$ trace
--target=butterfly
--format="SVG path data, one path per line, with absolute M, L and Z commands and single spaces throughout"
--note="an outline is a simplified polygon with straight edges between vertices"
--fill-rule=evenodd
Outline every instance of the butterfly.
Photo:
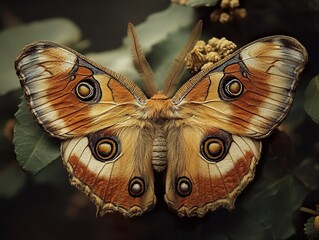
M 134 25 L 128 24 L 128 33 L 133 42 L 133 59 L 143 82 L 143 91 L 136 84 L 125 77 L 88 59 L 70 48 L 52 42 L 42 41 L 25 46 L 14 64 L 30 110 L 41 127 L 52 136 L 61 139 L 61 155 L 65 166 L 70 176 L 70 182 L 87 195 L 96 206 L 99 215 L 117 211 L 128 217 L 140 215 L 152 209 L 156 203 L 156 197 L 154 193 L 154 171 L 163 172 L 166 179 L 164 198 L 170 208 L 180 216 L 204 216 L 207 212 L 222 207 L 233 209 L 236 198 L 253 178 L 256 166 L 260 158 L 262 146 L 261 139 L 269 136 L 283 120 L 291 107 L 298 79 L 307 61 L 307 51 L 295 38 L 280 35 L 262 38 L 243 47 L 207 69 L 201 71 L 189 79 L 176 92 L 175 89 L 184 68 L 184 59 L 196 41 L 203 23 L 199 22 L 195 27 L 186 45 L 175 60 L 168 74 L 163 91 L 157 91 L 153 73 L 141 49 Z

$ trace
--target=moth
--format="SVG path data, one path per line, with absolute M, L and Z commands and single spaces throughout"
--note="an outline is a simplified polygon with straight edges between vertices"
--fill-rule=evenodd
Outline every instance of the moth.
M 132 40 L 134 62 L 143 82 L 143 92 L 136 84 L 120 74 L 97 64 L 71 49 L 52 42 L 41 41 L 26 46 L 16 60 L 15 67 L 30 110 L 41 127 L 52 136 L 61 139 L 61 155 L 65 166 L 70 176 L 70 182 L 87 195 L 96 206 L 99 215 L 117 211 L 128 217 L 140 215 L 152 209 L 157 201 L 154 192 L 154 171 L 162 172 L 166 179 L 164 200 L 180 216 L 204 216 L 207 212 L 222 207 L 232 209 L 236 198 L 253 178 L 262 148 L 261 139 L 270 135 L 286 116 L 291 106 L 298 79 L 307 61 L 307 51 L 296 39 L 286 36 L 273 36 L 262 38 L 247 45 L 220 61 L 210 68 L 201 71 L 187 81 L 176 91 L 175 90 L 184 67 L 184 58 L 196 41 L 202 24 L 198 22 L 186 45 L 175 60 L 168 74 L 163 91 L 157 91 L 153 73 L 142 51 L 133 24 L 128 24 L 128 34 Z

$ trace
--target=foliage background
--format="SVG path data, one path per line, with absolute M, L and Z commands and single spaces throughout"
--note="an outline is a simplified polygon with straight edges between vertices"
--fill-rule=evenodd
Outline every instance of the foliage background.
M 241 1 L 242 6 L 247 9 L 248 15 L 243 21 L 224 24 L 210 22 L 209 17 L 214 7 L 200 7 L 194 8 L 171 5 L 168 0 L 136 1 L 69 1 L 5 0 L 0 3 L 1 29 L 0 38 L 0 239 L 174 239 L 305 239 L 304 224 L 311 216 L 298 210 L 302 206 L 314 209 L 319 202 L 319 129 L 317 124 L 319 120 L 319 80 L 316 76 L 319 72 L 319 0 L 276 0 L 272 1 L 252 0 Z M 21 93 L 13 65 L 14 58 L 25 44 L 42 39 L 51 39 L 77 49 L 96 61 L 135 80 L 138 79 L 130 61 L 130 51 L 126 40 L 122 41 L 126 34 L 126 28 L 129 21 L 137 24 L 142 46 L 158 79 L 162 79 L 174 55 L 180 48 L 198 19 L 204 19 L 203 38 L 218 37 L 226 37 L 241 46 L 260 37 L 276 34 L 283 34 L 295 37 L 305 46 L 309 54 L 309 62 L 301 78 L 292 110 L 278 131 L 263 141 L 264 147 L 262 158 L 258 166 L 255 179 L 238 198 L 235 211 L 221 209 L 206 215 L 203 219 L 193 218 L 178 218 L 172 211 L 168 210 L 163 200 L 163 176 L 156 176 L 156 191 L 158 202 L 154 210 L 138 218 L 127 219 L 118 214 L 112 214 L 96 219 L 94 205 L 90 203 L 85 196 L 69 185 L 67 174 L 58 155 L 58 142 L 42 133 L 20 100 Z M 12 142 L 12 131 L 14 115 L 20 103 L 20 111 L 16 116 L 19 122 L 15 128 L 16 153 Z M 218 1 L 192 0 L 193 3 L 208 2 L 214 5 Z M 23 171 L 19 164 L 28 171 Z

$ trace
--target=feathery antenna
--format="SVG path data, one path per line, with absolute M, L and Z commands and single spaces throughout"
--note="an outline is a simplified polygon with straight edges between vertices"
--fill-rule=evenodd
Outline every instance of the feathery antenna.
M 191 51 L 199 37 L 201 33 L 202 27 L 202 21 L 200 20 L 195 26 L 192 31 L 191 35 L 188 40 L 186 44 L 183 48 L 179 53 L 172 64 L 166 78 L 165 83 L 164 91 L 163 92 L 166 96 L 171 97 L 175 91 L 176 87 L 179 82 L 185 68 L 185 58 L 190 51 Z
M 130 22 L 128 25 L 128 35 L 132 41 L 133 45 L 132 48 L 132 52 L 134 64 L 140 76 L 143 81 L 142 83 L 143 85 L 143 89 L 145 93 L 149 98 L 153 96 L 156 92 L 156 86 L 155 77 L 153 72 L 148 62 L 147 61 L 145 56 L 141 48 L 137 35 L 134 25 Z

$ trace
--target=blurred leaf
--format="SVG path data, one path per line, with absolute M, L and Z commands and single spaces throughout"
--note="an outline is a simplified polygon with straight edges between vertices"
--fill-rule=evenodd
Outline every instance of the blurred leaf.
M 240 213 L 238 213 L 235 220 L 236 220 L 235 224 L 227 224 L 228 226 L 227 233 L 230 237 L 226 239 L 234 239 L 234 240 L 238 239 L 253 240 L 257 239 L 260 240 L 264 240 L 275 239 L 272 232 L 270 228 L 262 223 L 258 217 L 254 213 L 248 212 L 242 209 L 241 209 Z M 230 217 L 232 221 L 233 216 L 230 216 Z
M 191 26 L 195 23 L 195 11 L 191 8 L 186 7 L 174 4 L 171 4 L 170 7 L 163 11 L 155 13 L 149 16 L 146 21 L 138 25 L 136 28 L 140 41 L 142 49 L 145 54 L 149 53 L 154 45 L 163 41 L 172 33 L 176 33 L 179 29 Z M 124 38 L 122 47 L 117 49 L 100 53 L 95 53 L 87 54 L 88 57 L 102 65 L 124 75 L 132 80 L 137 80 L 138 76 L 133 64 L 131 55 L 129 38 Z
M 195 7 L 204 6 L 208 7 L 211 6 L 215 6 L 218 2 L 219 4 L 219 0 L 188 0 L 186 4 L 188 6 Z
M 78 27 L 70 20 L 61 18 L 38 21 L 17 27 L 4 30 L 0 33 L 0 50 L 1 54 L 0 61 L 0 95 L 17 88 L 20 86 L 17 76 L 15 75 L 14 62 L 17 56 L 24 46 L 33 42 L 41 40 L 48 40 L 58 42 L 61 44 L 70 45 L 75 44 L 81 39 L 81 33 Z
M 295 174 L 309 190 L 317 190 L 315 189 L 319 188 L 319 163 L 313 158 L 308 158 L 301 162 L 300 164 L 294 171 Z
M 18 110 L 18 104 L 20 100 L 21 90 L 14 90 L 16 91 L 11 91 L 4 95 L 0 97 L 0 157 L 0 197 L 10 198 L 17 194 L 23 186 L 25 182 L 25 175 L 21 168 L 16 164 L 14 150 L 11 140 L 13 132 L 13 127 L 15 123 L 14 113 Z
M 11 164 L 0 170 L 0 197 L 10 198 L 14 196 L 23 186 L 25 182 L 26 179 L 25 174 L 16 164 Z
M 317 10 L 315 11 L 319 11 L 319 1 L 317 0 L 308 0 L 308 6 L 312 9 Z
M 286 144 L 287 138 L 279 132 L 280 133 L 273 136 L 268 140 L 267 144 L 263 144 L 264 149 L 261 161 L 257 167 L 257 176 L 253 183 L 249 186 L 248 190 L 240 200 L 240 206 L 246 210 L 252 222 L 256 222 L 267 231 L 271 237 L 267 239 L 285 239 L 295 234 L 295 230 L 293 222 L 293 215 L 296 210 L 299 209 L 308 191 L 294 176 L 292 172 L 285 166 L 286 162 L 290 160 L 291 156 L 289 149 L 291 150 L 291 146 Z M 256 239 L 260 239 L 258 236 Z
M 157 84 L 159 89 L 163 89 L 164 81 L 170 68 L 174 58 L 179 52 L 186 42 L 190 35 L 192 24 L 187 28 L 182 28 L 171 34 L 170 34 L 166 40 L 154 45 L 153 49 L 148 56 L 151 61 L 155 67 L 153 68 L 157 80 Z M 185 74 L 189 73 L 185 71 Z M 182 84 L 182 81 L 179 83 Z
M 53 138 L 48 136 L 36 123 L 34 119 L 29 111 L 25 101 L 23 100 L 19 106 L 19 110 L 16 114 L 17 122 L 14 131 L 14 138 L 13 142 L 15 146 L 15 150 L 18 162 L 22 167 L 25 170 L 35 174 L 39 172 L 58 157 L 60 155 L 59 150 L 59 141 Z
M 171 4 L 167 9 L 160 12 L 155 13 L 149 16 L 144 22 L 140 24 L 136 27 L 138 34 L 144 53 L 146 54 L 151 50 L 154 45 L 166 39 L 170 33 L 174 33 L 180 29 L 186 27 L 195 25 L 195 21 L 196 15 L 194 10 L 190 8 L 186 8 L 182 6 Z M 130 43 L 127 37 L 123 41 L 130 45 Z
M 246 200 L 242 203 L 251 215 L 252 213 L 261 226 L 263 226 L 271 231 L 272 239 L 285 239 L 295 234 L 295 229 L 292 221 L 293 219 L 293 214 L 301 205 L 307 192 L 305 188 L 291 175 L 289 174 L 273 181 L 262 179 L 254 184 L 247 195 Z
M 295 129 L 296 127 L 301 125 L 305 118 L 306 114 L 306 113 L 304 109 L 304 93 L 302 89 L 300 89 L 300 90 L 296 92 L 292 106 L 288 114 L 283 123 L 289 127 L 291 129 Z
M 10 161 L 15 159 L 12 142 L 11 143 L 11 139 L 12 129 L 5 129 L 7 128 L 11 128 L 13 124 L 8 124 L 10 121 L 10 123 L 14 122 L 14 113 L 17 111 L 19 102 L 20 102 L 21 90 L 15 90 L 17 91 L 12 91 L 2 96 L 0 96 L 0 127 L 0 168 L 2 167 L 1 166 L 6 164 Z
M 46 184 L 48 183 L 54 185 L 60 185 L 58 186 L 65 185 L 69 185 L 68 176 L 68 174 L 62 162 L 62 160 L 60 156 L 56 161 L 51 162 L 49 167 L 45 168 L 38 174 L 33 178 L 36 183 L 41 184 Z
M 314 121 L 318 124 L 319 124 L 319 76 L 317 76 L 311 80 L 306 89 L 305 94 L 305 99 L 304 106 L 305 110 L 313 120 Z

